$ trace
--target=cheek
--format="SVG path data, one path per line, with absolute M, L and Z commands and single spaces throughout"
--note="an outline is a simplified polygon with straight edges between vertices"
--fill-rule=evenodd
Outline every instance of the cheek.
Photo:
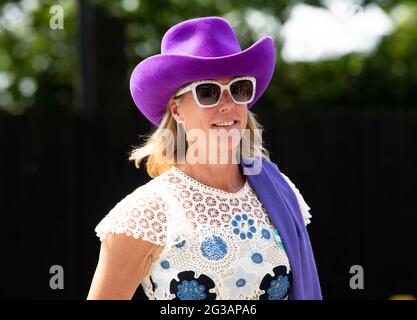
M 193 128 L 197 128 L 201 129 L 205 131 L 210 125 L 210 117 L 208 116 L 203 112 L 199 111 L 196 111 L 191 115 L 190 124 Z
M 202 109 L 197 106 L 190 106 L 190 107 L 184 115 L 187 130 L 195 129 L 199 129 L 204 131 L 204 132 L 208 134 L 212 117 L 209 110 Z
M 198 127 L 206 131 L 206 130 L 210 128 L 210 123 L 211 123 L 214 116 L 213 113 L 214 110 L 210 109 L 204 109 L 197 106 L 195 107 L 199 109 L 196 109 L 195 114 L 194 113 L 196 127 Z
M 197 121 L 199 117 L 196 113 L 195 107 L 193 102 L 192 100 L 192 96 L 188 96 L 184 98 L 182 108 L 182 115 L 185 121 L 185 125 L 187 129 L 190 129 L 198 127 L 198 121 L 196 124 L 196 119 Z

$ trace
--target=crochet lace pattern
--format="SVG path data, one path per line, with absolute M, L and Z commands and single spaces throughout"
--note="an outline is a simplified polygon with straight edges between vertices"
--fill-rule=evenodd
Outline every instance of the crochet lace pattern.
M 157 177 L 139 187 L 116 204 L 97 226 L 95 230 L 101 241 L 110 233 L 123 233 L 133 237 L 164 246 L 159 258 L 151 264 L 149 273 L 142 283 L 145 292 L 150 299 L 286 299 L 290 289 L 291 269 L 278 229 L 271 222 L 264 207 L 247 180 L 242 188 L 236 192 L 228 192 L 204 185 L 174 166 Z M 282 174 L 296 195 L 305 223 L 310 223 L 310 208 L 304 200 L 300 192 L 287 176 Z

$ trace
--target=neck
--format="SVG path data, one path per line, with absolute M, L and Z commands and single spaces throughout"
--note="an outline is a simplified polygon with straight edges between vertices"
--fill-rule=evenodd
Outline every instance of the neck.
M 226 164 L 203 164 L 199 163 L 193 164 L 186 162 L 182 164 L 176 164 L 176 167 L 194 179 L 208 186 L 226 191 L 231 193 L 239 191 L 244 186 L 246 179 L 240 170 L 239 164 L 230 162 Z

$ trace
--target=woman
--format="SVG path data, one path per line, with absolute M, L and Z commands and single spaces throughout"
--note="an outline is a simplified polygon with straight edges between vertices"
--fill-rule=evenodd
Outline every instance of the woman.
M 205 17 L 183 21 L 169 29 L 162 39 L 161 53 L 144 60 L 135 69 L 131 77 L 130 88 L 134 101 L 145 117 L 158 127 L 143 146 L 133 151 L 130 158 L 138 167 L 143 158 L 147 157 L 147 171 L 153 179 L 122 199 L 95 228 L 102 242 L 99 261 L 87 299 L 130 299 L 141 283 L 149 299 L 271 299 L 322 299 L 313 253 L 305 225 L 310 222 L 309 208 L 296 187 L 269 159 L 268 153 L 262 145 L 259 123 L 249 109 L 265 91 L 272 77 L 275 66 L 275 50 L 272 38 L 264 36 L 249 48 L 242 51 L 231 25 L 224 19 L 217 17 Z

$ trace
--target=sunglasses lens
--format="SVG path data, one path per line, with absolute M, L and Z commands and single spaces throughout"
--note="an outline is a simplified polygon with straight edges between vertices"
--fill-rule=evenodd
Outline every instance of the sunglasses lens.
M 209 105 L 216 104 L 220 97 L 221 89 L 219 86 L 213 83 L 205 83 L 201 84 L 196 87 L 196 91 L 199 102 L 203 105 Z
M 231 94 L 232 94 L 234 99 L 239 102 L 244 103 L 248 102 L 251 98 L 252 97 L 254 88 L 253 87 L 253 83 L 249 80 L 239 80 L 232 84 L 230 88 Z

